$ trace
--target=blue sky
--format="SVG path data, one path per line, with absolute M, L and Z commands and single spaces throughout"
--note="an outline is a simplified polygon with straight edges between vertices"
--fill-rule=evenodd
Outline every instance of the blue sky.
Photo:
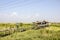
M 36 21 L 39 20 L 37 21 L 45 20 L 53 22 L 60 22 L 60 0 L 0 0 L 0 22 L 31 22 Z

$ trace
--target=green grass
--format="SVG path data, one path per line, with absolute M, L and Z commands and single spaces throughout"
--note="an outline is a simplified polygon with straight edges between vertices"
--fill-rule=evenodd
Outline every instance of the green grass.
M 0 40 L 60 40 L 60 27 L 51 25 L 48 27 L 36 30 L 33 29 L 27 30 L 23 32 L 16 32 L 10 35 L 4 37 L 0 37 Z M 29 25 L 25 24 L 21 27 L 25 28 L 29 28 L 33 26 L 31 25 Z
M 4 37 L 3 36 L 0 40 L 59 40 L 60 38 L 60 30 L 56 31 L 49 30 L 45 29 L 41 29 L 37 30 L 28 30 L 24 32 L 15 32 L 14 34 Z

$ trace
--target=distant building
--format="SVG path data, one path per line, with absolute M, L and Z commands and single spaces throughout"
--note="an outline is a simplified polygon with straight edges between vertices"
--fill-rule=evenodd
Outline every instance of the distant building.
M 49 27 L 47 26 L 49 26 L 49 22 L 45 21 L 41 21 L 43 22 L 35 21 L 37 22 L 33 22 L 33 26 L 37 28 Z

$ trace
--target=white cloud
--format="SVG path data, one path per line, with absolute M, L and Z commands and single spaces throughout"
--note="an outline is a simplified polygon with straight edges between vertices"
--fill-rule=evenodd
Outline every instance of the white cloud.
M 39 17 L 40 15 L 39 14 L 35 14 L 35 17 Z
M 17 12 L 13 12 L 11 15 L 11 17 L 17 17 L 18 16 Z

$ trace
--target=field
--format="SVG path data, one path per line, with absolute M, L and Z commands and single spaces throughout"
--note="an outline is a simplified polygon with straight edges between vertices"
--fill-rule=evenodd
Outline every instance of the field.
M 60 40 L 60 23 L 52 23 L 49 25 L 49 27 L 45 27 L 45 28 L 37 29 L 36 31 L 35 29 L 31 29 L 33 26 L 32 23 L 24 24 L 23 23 L 19 23 L 19 27 L 18 26 L 16 27 L 16 24 L 9 24 L 9 23 L 8 24 L 5 23 L 5 24 L 4 23 L 0 23 L 0 30 L 3 30 L 3 32 L 0 32 L 0 40 Z M 11 28 L 18 28 L 14 31 L 13 30 L 9 30 L 9 32 L 4 32 L 4 30 L 6 30 L 6 29 L 11 29 Z M 11 32 L 11 34 L 8 35 L 3 35 L 3 34 L 5 34 L 5 33 L 10 33 Z M 25 30 L 22 31 L 18 29 L 22 29 L 22 28 L 25 29 Z M 1 35 L 2 35 L 2 36 Z

